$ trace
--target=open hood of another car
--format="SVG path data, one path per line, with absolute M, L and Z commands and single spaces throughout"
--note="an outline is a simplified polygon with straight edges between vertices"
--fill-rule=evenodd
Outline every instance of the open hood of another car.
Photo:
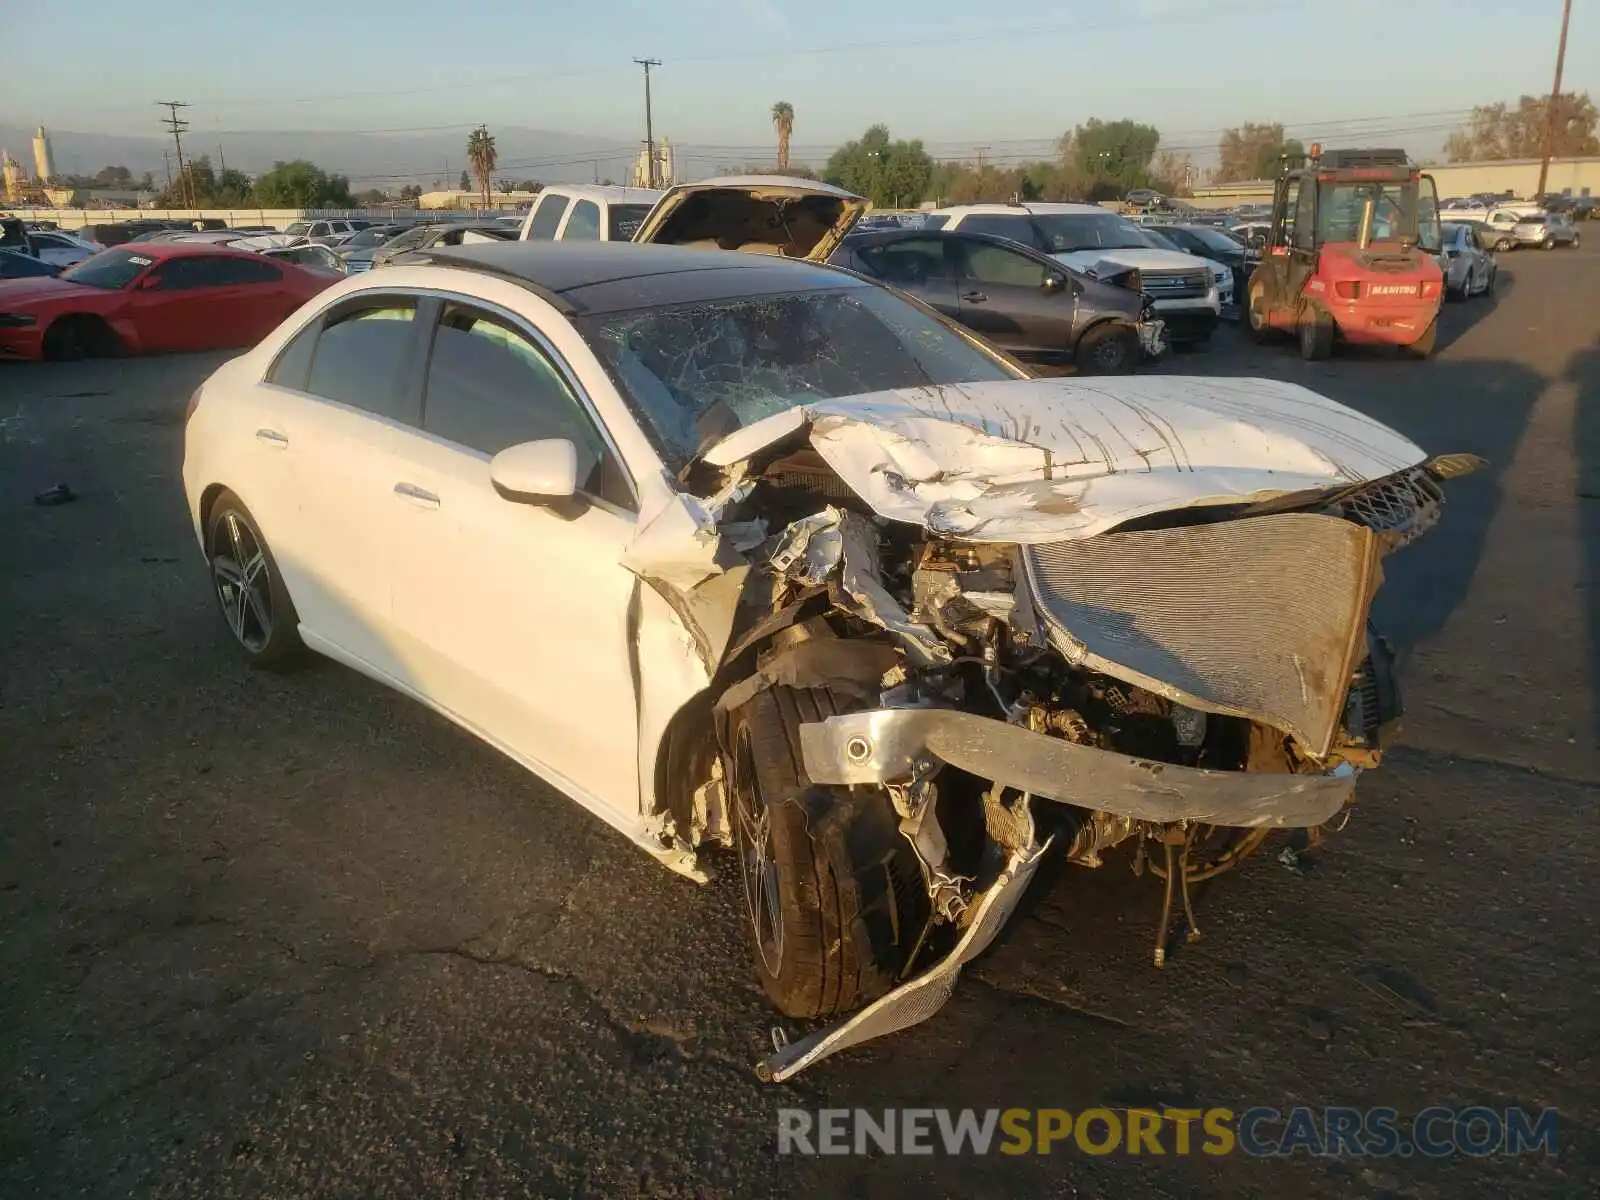
M 720 178 L 671 188 L 660 198 L 634 236 L 634 242 L 737 250 L 824 262 L 869 207 L 868 200 L 828 184 L 781 176 L 749 176 Z

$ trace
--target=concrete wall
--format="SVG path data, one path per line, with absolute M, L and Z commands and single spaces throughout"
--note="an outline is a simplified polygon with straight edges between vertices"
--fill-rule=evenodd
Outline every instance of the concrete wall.
M 1531 198 L 1537 189 L 1540 160 L 1530 159 L 1491 162 L 1444 164 L 1425 167 L 1426 172 L 1435 179 L 1441 199 L 1509 191 L 1521 198 Z M 1600 195 L 1600 157 L 1588 158 L 1551 159 L 1545 190 L 1558 193 L 1569 190 L 1573 196 Z M 1238 183 L 1198 188 L 1190 202 L 1198 208 L 1219 209 L 1245 203 L 1267 203 L 1273 199 L 1272 181 L 1247 181 Z

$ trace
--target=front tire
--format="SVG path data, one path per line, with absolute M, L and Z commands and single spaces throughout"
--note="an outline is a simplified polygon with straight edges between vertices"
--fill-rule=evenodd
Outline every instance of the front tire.
M 1514 249 L 1515 245 L 1512 239 L 1508 238 L 1501 238 L 1495 243 L 1494 248 L 1496 252 L 1508 252 Z
M 836 701 L 829 690 L 772 687 L 734 712 L 728 729 L 730 798 L 747 920 L 758 974 L 767 996 L 785 1015 L 805 1019 L 831 1016 L 854 1009 L 891 989 L 906 966 L 927 921 L 928 904 L 920 869 L 908 842 L 900 834 L 892 800 L 877 787 L 826 787 L 812 783 L 804 773 L 798 735 L 799 725 L 837 715 Z
M 1272 331 L 1269 321 L 1269 315 L 1264 286 L 1252 282 L 1248 295 L 1246 322 L 1250 338 L 1259 344 L 1263 344 L 1270 340 Z
M 1301 356 L 1305 361 L 1318 361 L 1328 358 L 1332 352 L 1334 329 L 1333 320 L 1321 309 L 1311 306 L 1302 311 L 1297 327 L 1297 331 Z
M 1102 324 L 1087 331 L 1079 341 L 1074 356 L 1080 372 L 1097 374 L 1116 375 L 1131 373 L 1138 364 L 1141 351 L 1137 335 L 1127 327 L 1111 324 Z
M 236 644 L 254 667 L 273 667 L 292 659 L 303 647 L 298 632 L 298 617 L 270 548 L 251 514 L 233 492 L 223 491 L 214 502 L 206 520 L 206 552 L 218 608 Z

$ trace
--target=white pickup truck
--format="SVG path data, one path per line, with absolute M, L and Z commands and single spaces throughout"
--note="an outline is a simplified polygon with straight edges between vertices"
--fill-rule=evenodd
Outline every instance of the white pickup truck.
M 551 185 L 542 191 L 522 223 L 519 240 L 580 240 L 629 241 L 663 194 L 659 190 L 608 185 Z

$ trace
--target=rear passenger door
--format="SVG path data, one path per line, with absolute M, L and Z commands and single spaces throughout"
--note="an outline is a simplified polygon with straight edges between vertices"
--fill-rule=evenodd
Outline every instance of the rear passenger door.
M 265 378 L 277 406 L 272 420 L 255 432 L 263 452 L 283 456 L 291 486 L 293 535 L 274 542 L 297 550 L 278 564 L 305 626 L 354 665 L 395 683 L 414 687 L 415 680 L 393 632 L 392 590 L 405 561 L 416 549 L 403 541 L 405 509 L 394 488 L 420 416 L 422 343 L 418 322 L 430 317 L 436 302 L 405 294 L 363 294 L 333 306 L 281 351 Z
M 407 565 L 394 590 L 395 618 L 402 651 L 430 699 L 566 790 L 618 802 L 635 816 L 638 786 L 628 615 L 636 581 L 621 564 L 622 552 L 634 535 L 636 504 L 630 482 L 572 374 L 524 319 L 485 306 L 444 303 L 433 336 L 424 392 L 423 435 L 410 438 L 393 488 L 407 498 L 397 534 L 408 548 Z M 489 478 L 492 455 L 515 444 L 554 438 L 567 439 L 576 446 L 581 494 L 571 502 L 541 505 L 503 497 Z
M 873 277 L 913 295 L 951 319 L 959 319 L 959 302 L 957 294 L 957 268 L 947 247 L 947 239 L 933 236 L 907 238 L 866 246 L 856 251 L 857 257 Z

